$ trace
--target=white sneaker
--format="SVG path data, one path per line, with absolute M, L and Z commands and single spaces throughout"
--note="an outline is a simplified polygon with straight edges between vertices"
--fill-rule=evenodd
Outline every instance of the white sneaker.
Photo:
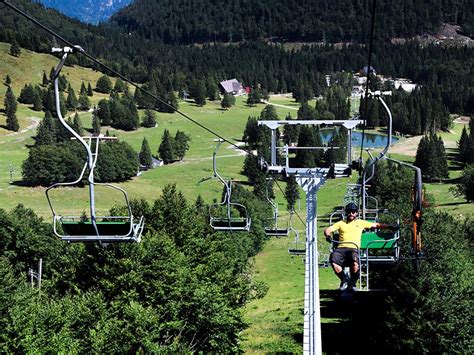
M 343 280 L 344 281 L 341 281 L 340 287 L 340 291 L 346 291 L 348 289 L 349 285 L 347 281 Z
M 355 283 L 350 283 L 350 286 L 353 292 L 357 292 L 358 290 L 358 289 Z

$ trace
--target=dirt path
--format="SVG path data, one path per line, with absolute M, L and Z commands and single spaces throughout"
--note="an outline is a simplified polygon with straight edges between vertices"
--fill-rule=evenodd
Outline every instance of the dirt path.
M 405 155 L 410 156 L 416 156 L 416 152 L 420 141 L 423 136 L 415 136 L 413 137 L 400 139 L 397 143 L 391 146 L 389 150 L 389 153 L 396 153 Z
M 299 108 L 289 106 L 278 104 L 272 103 L 268 101 L 264 100 L 261 101 L 266 104 L 275 106 L 279 107 L 288 108 L 286 109 L 296 110 L 296 112 Z

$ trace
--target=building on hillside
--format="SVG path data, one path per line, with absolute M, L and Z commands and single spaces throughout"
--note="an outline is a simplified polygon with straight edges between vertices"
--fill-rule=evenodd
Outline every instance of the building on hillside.
M 352 88 L 351 92 L 351 96 L 354 97 L 360 97 L 364 94 L 365 90 L 365 86 L 363 85 L 354 85 Z
M 417 85 L 417 84 L 414 83 L 407 79 L 396 78 L 393 82 L 395 89 L 397 89 L 397 90 L 401 87 L 404 91 L 409 92 L 411 92 L 416 89 Z
M 219 86 L 223 94 L 231 94 L 235 96 L 240 96 L 245 94 L 246 92 L 243 86 L 236 78 L 224 81 L 223 81 L 219 83 Z
M 152 164 L 150 168 L 147 167 L 147 166 L 140 164 L 139 166 L 139 170 L 137 174 L 137 176 L 141 175 L 141 172 L 146 171 L 149 169 L 151 169 L 164 165 L 164 163 L 162 160 L 152 157 Z
M 360 77 L 361 76 L 367 76 L 368 71 L 368 67 L 366 66 L 365 66 L 364 67 L 360 69 L 358 73 Z M 370 73 L 374 75 L 376 75 L 376 71 L 374 67 L 370 66 Z

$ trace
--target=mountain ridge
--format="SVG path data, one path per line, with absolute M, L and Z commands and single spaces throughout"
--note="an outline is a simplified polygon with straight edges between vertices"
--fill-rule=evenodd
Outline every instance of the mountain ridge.
M 82 22 L 90 24 L 97 24 L 108 20 L 117 11 L 130 4 L 134 0 L 87 0 L 83 1 L 79 0 L 35 0 L 35 2 L 41 3 L 46 7 L 55 9 L 67 16 L 80 20 Z

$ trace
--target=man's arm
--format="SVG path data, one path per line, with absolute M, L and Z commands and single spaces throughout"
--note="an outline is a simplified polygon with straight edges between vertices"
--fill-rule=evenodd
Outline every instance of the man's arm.
M 332 237 L 331 235 L 334 230 L 333 226 L 331 226 L 327 227 L 324 231 L 324 234 L 326 238 L 327 241 L 330 242 L 332 241 Z
M 385 229 L 391 229 L 393 230 L 399 228 L 395 225 L 391 225 L 383 223 L 375 222 L 373 222 L 370 228 Z

